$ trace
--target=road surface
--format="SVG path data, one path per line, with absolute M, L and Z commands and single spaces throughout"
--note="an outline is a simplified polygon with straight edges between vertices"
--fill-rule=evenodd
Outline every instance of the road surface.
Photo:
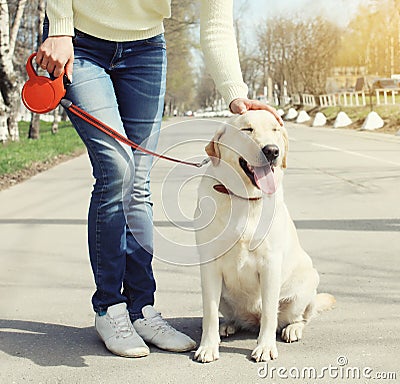
M 129 359 L 113 356 L 105 349 L 95 333 L 90 298 L 94 288 L 87 254 L 86 235 L 86 213 L 92 181 L 86 155 L 71 160 L 0 193 L 0 384 L 41 383 L 45 384 L 74 383 L 276 383 L 398 383 L 400 379 L 398 354 L 400 327 L 400 137 L 372 133 L 309 127 L 287 123 L 290 139 L 288 166 L 284 182 L 286 201 L 297 228 L 303 246 L 311 256 L 321 276 L 320 290 L 334 294 L 337 299 L 336 308 L 312 321 L 305 331 L 303 341 L 291 345 L 278 341 L 279 359 L 267 364 L 253 362 L 248 358 L 256 343 L 256 334 L 244 333 L 222 341 L 220 361 L 205 365 L 192 361 L 193 353 L 166 353 L 152 346 L 150 356 L 140 359 Z M 158 285 L 156 307 L 173 325 L 200 341 L 202 312 L 199 269 L 194 263 L 196 256 L 190 222 L 195 204 L 198 175 L 203 171 L 156 161 L 152 174 L 153 196 L 155 212 L 156 252 L 154 267 Z M 190 120 L 169 120 L 161 135 L 160 150 L 181 158 L 202 158 L 204 145 L 219 123 Z M 360 380 L 346 379 L 348 373 L 352 378 L 360 374 Z

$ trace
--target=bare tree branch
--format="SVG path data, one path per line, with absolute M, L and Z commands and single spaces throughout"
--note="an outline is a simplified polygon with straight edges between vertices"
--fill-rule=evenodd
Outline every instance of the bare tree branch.
M 10 53 L 13 57 L 15 48 L 17 37 L 21 22 L 27 0 L 19 0 L 18 3 L 17 9 L 12 26 L 10 33 L 10 41 L 9 45 Z

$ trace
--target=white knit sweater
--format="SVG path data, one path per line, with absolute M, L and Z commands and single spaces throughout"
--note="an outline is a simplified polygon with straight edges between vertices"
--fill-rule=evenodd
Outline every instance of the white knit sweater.
M 163 19 L 171 16 L 170 0 L 47 0 L 47 12 L 50 23 L 50 36 L 65 35 L 73 35 L 75 28 L 99 38 L 115 41 L 127 41 L 144 39 L 154 36 L 163 32 Z M 216 84 L 217 88 L 229 105 L 234 98 L 247 98 L 247 87 L 242 78 L 233 26 L 233 0 L 201 0 L 201 43 L 208 71 L 210 72 Z

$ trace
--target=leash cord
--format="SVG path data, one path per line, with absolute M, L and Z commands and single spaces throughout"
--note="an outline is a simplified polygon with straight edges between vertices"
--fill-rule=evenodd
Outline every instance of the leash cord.
M 210 158 L 207 158 L 200 162 L 190 162 L 159 154 L 149 150 L 137 144 L 93 116 L 87 112 L 75 105 L 68 99 L 62 99 L 60 103 L 64 108 L 68 110 L 76 116 L 87 122 L 96 128 L 113 138 L 135 149 L 158 158 L 181 164 L 192 166 L 199 168 L 207 164 L 210 160 Z

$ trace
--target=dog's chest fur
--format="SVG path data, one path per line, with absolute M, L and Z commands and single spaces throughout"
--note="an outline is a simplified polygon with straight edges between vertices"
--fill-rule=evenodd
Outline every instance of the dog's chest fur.
M 229 291 L 235 291 L 248 294 L 251 292 L 255 293 L 260 291 L 256 288 L 259 286 L 259 273 L 260 267 L 263 262 L 263 256 L 259 249 L 249 252 L 246 241 L 239 241 L 235 246 L 218 260 L 222 273 L 225 286 Z
M 264 230 L 268 230 L 270 223 L 263 223 L 264 228 L 260 227 L 260 217 L 263 213 L 262 206 L 262 201 L 257 201 L 253 202 L 243 201 L 235 205 L 236 209 L 241 209 L 247 214 L 241 215 L 237 215 L 235 230 L 228 233 L 227 236 L 236 241 L 232 248 L 219 258 L 216 261 L 223 274 L 224 284 L 227 290 L 234 292 L 236 297 L 239 294 L 247 296 L 249 295 L 260 296 L 259 279 L 260 270 L 264 267 L 271 245 L 268 238 L 268 233 Z
M 242 239 L 237 242 L 233 248 L 217 260 L 222 273 L 223 283 L 221 295 L 221 303 L 226 302 L 233 312 L 232 318 L 237 319 L 243 328 L 252 329 L 258 326 L 260 321 L 262 304 L 261 293 L 260 271 L 265 261 L 265 243 L 253 251 L 249 251 L 249 246 L 251 239 L 251 234 L 245 231 Z

